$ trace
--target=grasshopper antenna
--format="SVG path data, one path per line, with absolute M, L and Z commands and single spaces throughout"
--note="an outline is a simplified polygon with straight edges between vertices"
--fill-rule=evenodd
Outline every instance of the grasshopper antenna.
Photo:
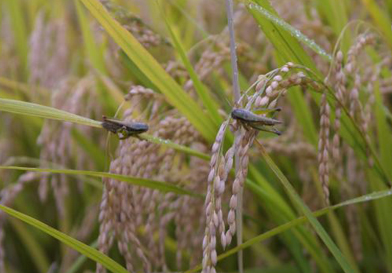
M 225 101 L 226 101 L 230 108 L 231 109 L 236 108 L 237 104 L 238 103 L 234 103 L 234 106 L 232 102 L 230 102 L 230 100 L 226 97 L 225 96 Z
M 119 106 L 116 111 L 114 117 L 115 119 L 119 113 L 125 102 L 124 100 Z

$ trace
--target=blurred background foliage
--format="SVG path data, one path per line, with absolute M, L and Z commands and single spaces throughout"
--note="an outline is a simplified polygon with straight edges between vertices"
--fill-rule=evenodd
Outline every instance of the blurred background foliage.
M 58 0 L 0 0 L 0 97 L 48 106 L 99 121 L 103 115 L 147 121 L 152 129 L 149 134 L 195 150 L 204 161 L 187 152 L 176 151 L 165 144 L 155 146 L 157 156 L 162 152 L 170 166 L 159 166 L 147 179 L 157 180 L 206 195 L 209 152 L 221 123 L 227 118 L 233 105 L 229 42 L 224 0 L 134 0 L 130 1 Z M 392 223 L 390 216 L 392 206 L 389 189 L 392 178 L 391 98 L 392 0 L 312 0 L 278 1 L 236 1 L 234 19 L 242 93 L 264 75 L 292 61 L 310 84 L 289 85 L 287 94 L 279 101 L 282 137 L 260 132 L 259 140 L 306 205 L 313 211 L 324 208 L 324 198 L 319 176 L 320 168 L 320 90 L 316 89 L 324 81 L 329 86 L 330 122 L 331 126 L 329 176 L 331 205 L 349 200 L 360 203 L 345 206 L 318 219 L 330 236 L 353 272 L 392 272 Z M 254 146 L 249 152 L 251 162 L 245 192 L 243 238 L 249 240 L 244 257 L 245 272 L 344 272 L 310 224 L 291 222 L 304 212 L 281 185 L 282 179 Z M 65 117 L 52 121 L 54 112 L 49 109 L 40 118 L 32 116 L 27 106 L 22 106 L 23 116 L 1 112 L 0 127 L 0 165 L 107 172 L 117 156 L 122 155 L 121 144 L 112 136 L 107 146 L 108 132 L 93 126 L 74 125 Z M 103 186 L 99 176 L 15 170 L 0 170 L 1 203 L 36 219 L 88 245 L 97 247 L 100 231 L 98 218 Z M 2 213 L 0 219 L 0 272 L 89 272 L 95 270 L 95 263 L 42 232 Z M 177 219 L 166 222 L 163 250 L 166 267 L 153 265 L 153 271 L 185 271 L 201 263 L 204 226 L 203 198 L 187 197 L 177 202 L 190 210 L 176 211 Z M 142 191 L 140 215 L 147 218 L 158 210 L 160 202 L 171 202 L 167 194 L 152 202 L 152 209 L 147 207 L 155 191 Z M 237 258 L 233 255 L 218 263 L 218 272 L 237 272 Z M 340 89 L 348 92 L 341 98 L 348 111 L 342 110 L 340 128 L 335 127 Z M 149 248 L 145 225 L 141 224 L 135 232 L 147 253 Z M 125 267 L 129 260 L 114 246 L 108 255 Z M 130 139 L 127 151 L 143 163 L 148 160 L 136 152 L 138 139 Z M 130 253 L 135 254 L 134 272 L 144 272 L 143 260 L 130 245 Z M 258 237 L 278 226 L 278 233 Z M 234 138 L 228 132 L 225 150 Z M 333 144 L 335 132 L 342 142 Z M 153 219 L 160 225 L 165 217 L 158 217 Z M 377 191 L 376 195 L 353 199 Z M 219 254 L 230 251 L 218 247 Z M 123 175 L 139 177 L 138 172 Z M 229 194 L 224 206 L 228 207 Z

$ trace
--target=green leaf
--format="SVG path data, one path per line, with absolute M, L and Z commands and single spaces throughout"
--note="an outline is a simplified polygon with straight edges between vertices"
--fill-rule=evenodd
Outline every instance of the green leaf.
M 320 15 L 320 17 L 324 18 L 324 16 L 331 27 L 336 37 L 339 37 L 342 33 L 343 29 L 347 26 L 348 21 L 347 10 L 345 5 L 345 1 L 325 0 L 316 0 L 316 6 Z M 345 31 L 342 38 L 342 48 L 344 53 L 346 53 L 351 45 L 351 34 L 349 31 Z
M 106 161 L 105 154 L 103 150 L 99 145 L 92 141 L 85 135 L 75 128 L 71 128 L 71 134 L 78 146 L 88 154 L 91 159 L 99 169 L 100 170 L 104 170 Z
M 332 56 L 323 49 L 314 41 L 309 38 L 297 29 L 296 29 L 274 14 L 261 6 L 255 3 L 251 3 L 247 6 L 251 12 L 255 11 L 261 14 L 266 19 L 282 30 L 286 31 L 291 34 L 291 36 L 298 40 L 298 41 L 302 42 L 314 51 L 324 58 L 330 62 L 332 61 Z M 302 53 L 305 54 L 307 53 Z
M 392 137 L 391 139 L 392 132 L 387 122 L 387 118 L 384 110 L 384 106 L 378 82 L 376 82 L 374 90 L 375 100 L 376 104 L 375 105 L 375 114 L 376 120 L 378 141 L 379 147 L 380 158 L 380 162 L 384 169 L 388 174 L 390 180 L 392 183 L 392 169 L 390 166 L 392 162 Z
M 309 222 L 309 218 L 302 216 L 272 229 L 249 240 L 240 245 L 233 248 L 218 256 L 218 261 L 222 260 L 230 256 L 235 254 L 239 251 L 250 247 L 255 244 L 259 243 L 291 229 L 302 224 Z M 360 203 L 363 203 L 380 199 L 387 197 L 392 196 L 392 190 L 391 189 L 375 192 L 355 198 L 346 201 L 336 205 L 322 209 L 312 213 L 312 217 L 319 217 L 327 213 L 332 210 L 335 210 L 339 208 Z M 185 272 L 186 273 L 193 273 L 201 270 L 201 265 L 199 265 Z
M 173 28 L 173 26 L 166 17 L 161 7 L 162 13 L 162 17 L 166 24 L 168 30 L 178 54 L 180 55 L 181 59 L 191 78 L 195 89 L 197 93 L 207 110 L 208 110 L 209 114 L 217 125 L 221 124 L 223 121 L 217 110 L 219 106 L 209 94 L 207 89 L 200 80 L 187 56 L 187 55 L 180 39 L 177 34 Z
M 318 141 L 318 137 L 316 128 L 314 124 L 313 116 L 308 105 L 305 100 L 300 88 L 299 87 L 295 87 L 287 93 L 287 99 L 289 100 L 290 104 L 293 109 L 297 121 L 302 127 L 303 133 L 309 142 L 315 146 L 317 146 Z
M 180 145 L 169 140 L 158 138 L 151 135 L 146 134 L 142 134 L 141 136 L 140 134 L 140 138 L 147 140 L 154 143 L 163 145 L 167 147 L 172 148 L 178 151 L 183 152 L 190 155 L 198 157 L 205 160 L 209 160 L 210 156 L 206 154 L 202 153 L 198 151 L 182 145 Z
M 6 213 L 36 228 L 57 239 L 68 246 L 89 258 L 103 265 L 105 268 L 114 273 L 129 273 L 127 270 L 109 257 L 103 254 L 97 250 L 57 230 L 33 218 L 15 210 L 3 205 L 0 205 L 0 209 Z
M 197 104 L 174 80 L 160 65 L 142 45 L 137 41 L 135 37 L 124 28 L 115 20 L 110 15 L 98 0 L 81 0 L 86 7 L 100 23 L 108 33 L 144 75 L 165 95 L 169 103 L 178 109 L 195 127 L 208 141 L 212 142 L 215 137 L 217 127 L 214 123 L 208 116 Z
M 392 170 L 391 166 L 392 158 L 392 139 L 391 137 L 392 133 L 389 124 L 388 124 L 383 102 L 383 98 L 380 91 L 379 82 L 375 82 L 374 88 L 375 104 L 375 119 L 377 130 L 377 136 L 380 156 L 379 160 L 388 177 L 390 184 L 392 181 Z M 390 221 L 385 221 L 388 217 L 388 215 L 392 209 L 392 203 L 388 200 L 382 200 L 374 204 L 374 212 L 378 225 L 377 225 L 384 248 L 386 253 L 385 262 L 388 267 L 389 271 L 392 271 L 392 246 L 390 243 L 392 239 L 392 225 Z M 368 180 L 370 183 L 371 190 L 378 190 L 386 188 L 375 174 L 374 170 L 368 169 Z
M 26 77 L 27 59 L 29 51 L 29 45 L 25 19 L 26 19 L 26 15 L 24 14 L 25 10 L 23 7 L 26 3 L 24 3 L 20 0 L 14 0 L 12 1 L 8 1 L 4 2 L 8 5 L 8 14 L 10 15 L 12 30 L 12 32 L 15 37 L 15 45 L 20 62 L 20 69 L 22 69 L 22 74 Z
M 88 57 L 89 60 L 94 68 L 98 70 L 101 73 L 106 74 L 105 61 L 102 53 L 95 40 L 95 38 L 90 28 L 89 22 L 87 18 L 84 10 L 83 10 L 79 0 L 74 0 L 79 21 L 79 24 L 81 28 L 83 37 L 83 43 L 85 47 L 85 53 Z
M 6 99 L 0 99 L 0 111 L 2 111 L 19 114 L 63 121 L 73 122 L 74 123 L 93 127 L 102 128 L 101 122 L 77 115 L 72 113 L 41 105 L 22 101 Z M 140 138 L 175 149 L 176 150 L 182 152 L 207 160 L 209 159 L 209 156 L 185 146 L 180 145 L 168 140 L 161 139 L 147 134 L 141 134 Z
M 290 205 L 275 189 L 271 184 L 271 182 L 266 180 L 259 171 L 259 170 L 252 166 L 249 166 L 249 173 L 257 184 L 247 180 L 247 186 L 259 197 L 258 199 L 262 206 L 266 206 L 266 209 L 273 221 L 279 224 L 287 222 L 295 219 L 295 215 Z M 325 254 L 321 251 L 321 247 L 317 239 L 307 228 L 299 226 L 293 229 L 293 233 L 305 248 L 316 263 L 321 272 L 330 273 L 335 272 L 327 260 Z
M 380 246 L 381 249 L 383 249 L 383 257 L 384 262 L 387 267 L 389 272 L 392 272 L 392 244 L 390 243 L 392 240 L 392 221 L 387 221 L 384 219 L 389 219 L 390 212 L 392 211 L 392 200 L 388 199 L 383 199 L 373 204 L 372 219 L 375 219 L 375 223 L 377 231 L 377 235 L 380 237 L 380 241 L 383 246 L 384 247 Z M 374 169 L 368 167 L 365 171 L 367 175 L 367 181 L 369 181 L 369 185 L 371 190 L 376 190 L 385 189 L 386 187 L 375 173 Z M 391 190 L 389 187 L 387 190 Z
M 278 14 L 273 8 L 271 4 L 267 1 L 255 0 L 251 3 L 252 7 L 248 5 L 248 10 L 255 19 L 269 40 L 274 46 L 285 62 L 291 61 L 298 64 L 301 64 L 310 69 L 315 73 L 321 77 L 321 74 L 316 67 L 311 57 L 307 54 L 298 41 L 295 37 L 286 30 L 279 25 L 271 21 L 264 16 L 262 12 L 261 14 L 259 10 L 260 9 L 252 8 L 258 6 L 267 11 L 276 17 L 279 18 Z
M 3 111 L 12 113 L 32 116 L 50 119 L 72 122 L 74 123 L 100 128 L 102 129 L 101 122 L 97 121 L 74 114 L 68 112 L 45 106 L 33 103 L 15 100 L 5 99 L 0 99 L 0 111 Z
M 26 157 L 22 156 L 23 157 L 12 157 L 8 158 L 8 160 L 3 163 L 4 166 L 21 165 L 37 166 L 41 167 L 45 166 L 46 168 L 63 169 L 64 169 L 64 166 L 48 161 L 41 159 L 34 158 L 30 157 Z M 93 178 L 84 178 L 83 182 L 99 189 L 103 188 L 101 180 Z
M 362 0 L 363 4 L 365 5 L 367 9 L 366 9 L 370 14 L 374 21 L 383 34 L 386 41 L 391 49 L 392 49 L 392 37 L 391 22 L 381 7 L 379 7 L 376 1 L 372 0 Z
M 177 186 L 164 182 L 141 178 L 122 175 L 110 173 L 102 172 L 90 171 L 82 170 L 60 169 L 37 168 L 14 166 L 0 166 L 0 169 L 19 170 L 38 172 L 53 173 L 59 174 L 82 175 L 96 177 L 104 178 L 108 178 L 116 180 L 125 182 L 129 184 L 158 190 L 164 192 L 172 192 L 177 194 L 194 196 L 200 197 L 200 195 L 181 188 Z
M 135 64 L 126 54 L 122 49 L 119 54 L 121 62 L 126 68 L 130 70 L 132 76 L 133 75 L 138 80 L 140 81 L 143 86 L 149 88 L 153 90 L 158 90 L 158 89 L 151 81 Z
M 350 264 L 355 270 L 356 272 L 360 272 L 356 261 L 352 251 L 351 252 L 350 244 L 342 226 L 345 223 L 341 223 L 341 222 L 334 212 L 330 212 L 327 216 L 331 227 L 331 231 L 339 247 L 340 248 Z
M 303 65 L 313 71 L 316 75 L 321 76 L 321 74 L 316 67 L 311 57 L 307 54 L 298 41 L 295 34 L 299 32 L 294 29 L 277 16 L 278 15 L 268 1 L 255 0 L 255 1 L 248 5 L 248 9 L 259 25 L 268 39 L 274 46 L 278 54 L 278 62 L 284 63 L 291 62 Z M 292 104 L 297 121 L 301 124 L 304 134 L 313 145 L 317 145 L 317 132 L 312 117 L 312 112 L 305 100 L 302 92 L 289 92 L 288 95 Z M 266 13 L 271 16 L 266 17 Z M 272 22 L 271 18 L 275 18 Z
M 36 266 L 39 271 L 43 273 L 46 273 L 50 267 L 50 262 L 45 254 L 44 247 L 40 241 L 35 239 L 31 231 L 27 229 L 25 225 L 19 221 L 15 219 L 10 219 L 10 224 L 12 225 L 12 229 L 17 233 L 24 247 L 24 248 L 28 249 L 32 259 L 31 259 Z
M 75 262 L 74 260 L 74 262 L 70 268 L 65 272 L 67 273 L 76 273 L 80 272 L 80 269 L 84 263 L 87 259 L 86 256 L 81 255 L 83 256 L 79 256 Z M 96 248 L 98 245 L 98 241 L 95 241 L 91 244 L 90 245 L 91 247 Z
M 17 95 L 23 94 L 23 96 L 29 98 L 31 94 L 31 90 L 32 88 L 36 91 L 41 95 L 48 94 L 50 91 L 46 89 L 39 86 L 36 86 L 30 85 L 13 80 L 7 78 L 1 77 L 0 78 L 0 86 L 6 89 L 9 89 L 14 95 L 19 94 Z
M 256 144 L 258 144 L 261 152 L 266 162 L 278 178 L 284 187 L 295 204 L 305 215 L 313 227 L 324 243 L 333 255 L 342 268 L 344 272 L 349 273 L 356 272 L 351 266 L 347 260 L 322 226 L 312 214 L 310 210 L 303 202 L 293 187 L 284 175 L 264 150 L 264 148 L 256 140 Z

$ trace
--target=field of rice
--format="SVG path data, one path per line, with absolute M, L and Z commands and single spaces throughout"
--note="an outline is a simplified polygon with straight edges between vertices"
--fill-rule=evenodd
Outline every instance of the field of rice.
M 165 272 L 314 273 L 357 273 L 392 272 L 392 0 L 52 0 L 0 0 L 0 273 L 89 273 Z

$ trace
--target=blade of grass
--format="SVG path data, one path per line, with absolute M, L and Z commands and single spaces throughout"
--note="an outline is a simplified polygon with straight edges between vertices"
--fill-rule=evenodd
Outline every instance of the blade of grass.
M 261 144 L 257 140 L 255 141 L 261 152 L 263 157 L 268 165 L 279 179 L 288 193 L 302 213 L 304 213 L 315 230 L 330 251 L 333 255 L 342 268 L 344 272 L 349 273 L 356 272 L 351 266 L 347 260 L 322 226 L 316 219 L 312 214 L 309 208 L 305 205 L 301 199 L 295 191 L 291 184 L 265 151 Z
M 82 255 L 83 256 L 79 256 L 78 258 L 66 272 L 67 273 L 75 273 L 80 272 L 80 269 L 81 267 L 87 259 L 87 257 Z M 95 248 L 98 246 L 98 241 L 96 241 L 89 245 L 92 247 Z
M 12 113 L 25 115 L 57 120 L 64 121 L 72 122 L 78 124 L 95 127 L 98 128 L 102 128 L 101 122 L 77 115 L 72 113 L 41 105 L 17 100 L 3 99 L 0 98 L 0 111 L 3 111 Z M 161 139 L 147 134 L 143 134 L 139 136 L 143 139 L 172 148 L 178 151 L 187 153 L 194 156 L 207 160 L 210 159 L 208 155 L 202 153 L 184 146 L 177 144 L 168 140 Z
M 200 195 L 181 188 L 177 186 L 164 182 L 147 179 L 116 174 L 104 172 L 89 171 L 83 170 L 60 169 L 38 168 L 25 167 L 15 166 L 0 166 L 0 169 L 17 170 L 30 171 L 37 172 L 54 173 L 61 174 L 80 175 L 112 179 L 125 182 L 129 184 L 158 190 L 164 192 L 172 192 L 177 194 L 194 196 L 196 197 L 200 197 Z
M 294 112 L 297 122 L 302 125 L 304 135 L 311 144 L 316 147 L 318 142 L 318 139 L 316 127 L 315 128 L 313 117 L 301 91 L 300 87 L 294 87 L 292 91 L 287 93 L 287 98 L 289 101 Z
M 322 75 L 316 68 L 314 63 L 302 48 L 296 39 L 292 37 L 283 29 L 266 19 L 257 12 L 248 8 L 248 9 L 254 17 L 268 38 L 279 51 L 279 53 L 284 61 L 292 61 L 301 64 L 310 69 L 309 72 L 309 76 L 319 81 L 323 79 Z M 379 164 L 377 157 L 371 144 L 366 141 L 359 128 L 353 120 L 349 120 L 344 114 L 342 117 L 342 130 L 339 132 L 344 140 L 348 138 L 357 142 L 358 132 L 362 141 L 355 146 L 362 148 L 362 153 L 366 158 L 366 146 L 372 153 L 375 158 L 376 167 L 378 170 L 380 175 L 385 182 L 388 183 L 387 177 Z M 257 4 L 271 13 L 276 16 L 278 16 L 268 1 L 254 0 L 254 5 Z M 305 132 L 310 129 L 305 124 L 313 124 L 310 122 L 305 122 L 298 116 L 297 118 Z M 312 116 L 309 107 L 302 109 L 306 112 L 302 116 L 307 116 L 308 120 Z M 318 104 L 318 94 L 311 94 Z M 333 101 L 337 101 L 335 97 Z M 310 130 L 315 132 L 317 130 Z M 351 134 L 352 136 L 348 135 L 347 133 Z M 303 105 L 307 105 L 305 102 Z
M 183 152 L 190 155 L 206 160 L 210 160 L 210 156 L 208 155 L 182 145 L 180 145 L 169 140 L 161 139 L 147 134 L 144 134 L 140 135 L 140 139 L 141 138 L 157 144 L 165 145 L 167 147 L 172 148 L 178 151 Z
M 116 85 L 110 77 L 104 75 L 104 74 L 97 72 L 97 74 L 100 80 L 107 89 L 109 91 L 110 95 L 116 103 L 116 104 L 121 105 L 124 101 L 124 94 L 122 90 Z
M 360 157 L 362 160 L 363 158 L 367 165 L 368 152 L 370 151 L 371 155 L 374 160 L 374 166 L 381 179 L 388 185 L 392 185 L 391 184 L 392 179 L 381 164 L 373 144 L 367 140 L 364 132 L 360 128 L 360 126 L 349 113 L 349 112 L 345 105 L 338 101 L 334 92 L 329 86 L 325 86 L 326 90 L 327 98 L 329 104 L 332 105 L 332 110 L 335 104 L 339 103 L 344 113 L 341 118 L 341 129 L 339 133 L 344 140 L 351 146 Z M 313 76 L 314 79 L 319 82 L 322 82 L 322 78 L 321 78 L 309 71 Z
M 21 7 L 23 5 L 20 0 L 14 0 L 12 1 L 8 1 L 4 2 L 8 5 L 8 11 L 10 15 L 11 22 L 13 31 L 12 32 L 15 37 L 15 44 L 18 54 L 20 62 L 20 67 L 19 67 L 22 71 L 22 76 L 27 76 L 27 58 L 29 50 L 29 45 L 27 32 L 26 28 L 25 15 L 24 16 L 25 9 Z
M 174 7 L 186 18 L 187 18 L 190 23 L 194 25 L 196 29 L 198 29 L 204 40 L 205 39 L 209 37 L 207 36 L 211 35 L 203 28 L 202 24 L 195 19 L 181 6 L 175 1 L 177 0 L 169 0 L 170 4 Z
M 12 113 L 32 116 L 51 119 L 71 122 L 79 124 L 84 125 L 100 128 L 102 129 L 101 122 L 73 114 L 68 112 L 45 106 L 33 103 L 15 100 L 3 99 L 0 98 L 0 111 L 3 111 Z
M 26 229 L 26 227 L 19 221 L 11 217 L 10 222 L 12 227 L 20 237 L 24 247 L 29 250 L 32 259 L 31 259 L 36 266 L 40 273 L 47 273 L 50 266 L 50 263 L 48 259 L 45 254 L 44 250 L 40 242 L 34 239 L 30 231 Z
M 178 109 L 195 127 L 208 141 L 212 142 L 215 136 L 217 127 L 204 111 L 192 99 L 174 80 L 160 65 L 140 43 L 136 40 L 134 36 L 121 26 L 117 21 L 113 19 L 100 3 L 98 0 L 80 0 L 105 29 L 108 33 L 123 50 L 126 54 L 138 68 L 167 98 L 168 102 Z
M 121 50 L 119 54 L 120 58 L 121 61 L 126 68 L 130 71 L 132 76 L 136 77 L 136 79 L 140 81 L 142 85 L 153 90 L 158 90 L 158 89 L 151 81 L 135 64 L 126 54 L 125 52 Z
M 391 200 L 384 199 L 374 203 L 373 210 L 374 217 L 376 224 L 376 229 L 380 238 L 380 241 L 383 247 L 383 259 L 386 266 L 389 272 L 392 272 L 392 244 L 390 243 L 392 240 L 392 221 L 387 221 L 384 219 L 388 219 L 391 211 L 392 211 L 392 204 Z M 378 190 L 386 188 L 380 179 L 375 173 L 373 169 L 369 168 L 365 170 L 367 177 L 367 181 L 370 181 L 370 190 Z
M 249 10 L 256 11 L 261 14 L 264 18 L 268 20 L 275 25 L 280 27 L 280 29 L 290 33 L 292 37 L 299 41 L 303 43 L 315 52 L 330 62 L 332 61 L 332 56 L 329 54 L 314 41 L 309 38 L 297 29 L 293 27 L 282 19 L 277 16 L 272 12 L 271 12 L 262 6 L 251 2 L 248 6 Z
M 278 24 L 266 18 L 259 10 L 264 10 L 282 21 L 278 16 L 277 12 L 273 8 L 268 1 L 256 0 L 249 5 L 248 6 L 248 10 L 261 28 L 268 39 L 274 46 L 279 56 L 278 61 L 283 63 L 292 62 L 303 65 L 313 71 L 316 75 L 321 76 L 321 73 L 319 72 L 310 56 L 305 52 L 301 45 L 295 37 L 295 29 L 292 34 L 287 30 L 283 28 Z M 302 127 L 303 131 L 311 143 L 315 145 L 317 144 L 317 131 L 311 116 L 313 116 L 311 111 L 303 96 L 302 92 L 294 92 L 292 95 L 290 91 L 288 95 L 293 103 L 294 112 L 297 120 Z
M 319 76 L 321 76 L 321 74 L 316 67 L 311 57 L 307 54 L 298 41 L 295 37 L 286 30 L 281 27 L 268 19 L 259 12 L 260 7 L 261 8 L 267 11 L 279 19 L 278 13 L 274 10 L 272 6 L 268 1 L 255 0 L 251 2 L 252 6 L 258 8 L 252 8 L 248 6 L 248 10 L 254 18 L 259 25 L 266 36 L 281 56 L 284 61 L 286 62 L 290 61 L 299 64 L 301 64 L 310 69 Z
M 93 67 L 101 73 L 106 74 L 105 62 L 100 48 L 95 40 L 94 36 L 90 28 L 89 22 L 87 18 L 84 10 L 83 10 L 79 0 L 74 0 L 78 17 L 80 27 L 81 27 L 83 38 L 83 44 L 85 48 L 85 53 L 88 57 L 88 59 L 91 63 Z
M 112 259 L 93 248 L 53 228 L 29 216 L 17 211 L 10 208 L 6 206 L 0 205 L 0 209 L 6 213 L 36 228 L 57 239 L 68 246 L 89 258 L 103 265 L 105 268 L 114 273 L 128 273 L 128 271 Z
M 175 32 L 173 24 L 167 19 L 161 6 L 160 7 L 161 13 L 164 21 L 171 37 L 174 46 L 182 61 L 182 62 L 187 70 L 192 81 L 195 89 L 199 97 L 208 111 L 210 116 L 211 116 L 217 126 L 222 123 L 222 119 L 218 112 L 218 105 L 209 93 L 207 89 L 200 80 L 187 56 L 187 55 L 180 39 L 176 32 Z
M 254 183 L 247 181 L 247 185 L 257 196 L 261 206 L 265 207 L 267 212 L 273 221 L 279 225 L 291 221 L 296 218 L 293 212 L 287 203 L 283 203 L 283 208 L 281 208 L 281 205 L 275 201 L 277 194 L 276 192 L 272 192 L 270 188 L 272 188 L 266 180 L 263 184 L 263 189 L 268 190 L 265 193 L 259 186 Z M 299 226 L 292 229 L 293 234 L 306 250 L 310 256 L 316 263 L 320 272 L 327 273 L 332 273 L 336 271 L 334 269 L 328 261 L 327 257 L 323 251 L 321 246 L 316 236 L 306 227 L 302 226 Z M 279 196 L 280 200 L 283 197 Z M 291 243 L 290 241 L 286 243 Z M 260 183 L 260 180 L 257 181 Z
M 74 138 L 78 146 L 88 154 L 91 159 L 95 164 L 96 167 L 100 170 L 104 170 L 105 166 L 105 161 L 106 161 L 104 152 L 96 143 L 91 141 L 88 137 L 75 128 L 72 128 L 71 131 L 72 138 Z
M 383 34 L 386 41 L 391 49 L 392 49 L 392 37 L 391 22 L 390 20 L 384 12 L 381 7 L 379 7 L 375 0 L 362 0 L 362 3 L 366 6 L 367 10 L 373 19 L 375 23 L 381 31 Z
M 98 72 L 96 73 L 105 75 L 107 74 L 107 70 L 105 66 L 104 53 L 105 48 L 103 44 L 99 44 L 96 40 L 91 29 L 90 23 L 86 14 L 79 0 L 74 0 L 74 5 L 75 3 L 79 24 L 82 32 L 83 40 L 83 46 L 84 54 L 87 55 L 88 60 L 87 71 L 91 70 L 91 68 L 95 69 Z M 112 97 L 103 86 L 102 82 L 98 81 L 96 87 L 97 93 L 99 94 L 98 98 L 101 105 L 102 105 L 106 112 L 110 112 L 117 108 L 117 106 L 115 103 L 116 97 Z
M 0 86 L 6 89 L 8 89 L 16 93 L 17 94 L 22 93 L 23 95 L 24 96 L 28 98 L 31 94 L 31 90 L 33 89 L 42 95 L 44 94 L 48 94 L 50 91 L 44 88 L 38 86 L 34 86 L 23 83 L 13 80 L 4 77 L 0 77 Z
M 356 272 L 360 272 L 356 261 L 354 257 L 353 253 L 350 248 L 350 244 L 346 235 L 342 227 L 342 223 L 340 222 L 338 217 L 336 216 L 334 212 L 331 211 L 331 212 L 327 214 L 328 219 L 330 224 L 332 234 L 336 240 L 337 244 L 342 251 L 342 252 L 345 256 L 350 264 L 355 270 Z
M 336 37 L 339 37 L 342 31 L 348 22 L 347 10 L 344 1 L 326 0 L 316 0 L 316 6 L 321 17 L 325 17 L 327 21 L 329 26 L 331 26 Z M 348 51 L 351 44 L 351 36 L 349 31 L 346 31 L 342 39 L 342 47 L 344 54 Z
M 38 166 L 42 167 L 43 166 L 50 168 L 60 169 L 64 169 L 65 168 L 61 165 L 51 162 L 40 159 L 28 157 L 22 157 L 13 157 L 7 158 L 9 159 L 2 164 L 6 166 L 11 166 L 16 164 L 21 165 Z M 84 178 L 83 182 L 99 189 L 103 188 L 101 180 L 89 178 Z
M 271 238 L 292 228 L 305 223 L 309 222 L 309 218 L 305 216 L 300 217 L 295 219 L 272 229 L 253 238 L 247 241 L 241 245 L 233 248 L 218 256 L 218 261 L 222 260 L 232 255 L 236 254 L 239 250 L 243 250 L 255 244 L 266 240 Z M 333 210 L 351 205 L 368 202 L 380 199 L 387 197 L 392 196 L 392 189 L 375 192 L 365 195 L 348 200 L 333 206 L 322 209 L 312 213 L 312 217 L 319 217 Z M 198 271 L 201 269 L 201 265 L 199 265 L 185 272 L 186 273 L 193 273 Z
M 253 183 L 249 180 L 247 180 L 247 186 L 258 196 L 257 201 L 259 201 L 260 205 L 266 208 L 267 212 L 276 224 L 282 224 L 292 220 L 296 217 L 292 207 L 273 186 L 262 174 L 260 168 L 256 168 L 250 164 L 249 171 L 250 176 L 255 182 Z M 306 228 L 300 226 L 292 230 L 294 234 L 304 247 L 312 258 L 316 263 L 320 271 L 324 273 L 331 273 L 335 272 L 328 261 L 325 253 L 321 251 L 322 247 L 319 242 L 318 238 Z
M 378 145 L 379 145 L 380 162 L 383 166 L 386 172 L 388 172 L 389 177 L 392 177 L 392 170 L 391 166 L 392 158 L 392 141 L 391 137 L 392 133 L 390 127 L 387 122 L 384 108 L 383 99 L 379 87 L 379 82 L 376 82 L 374 87 L 375 103 L 375 116 L 376 120 Z M 392 240 L 392 225 L 389 221 L 385 221 L 388 214 L 392 209 L 392 203 L 387 200 L 383 200 L 375 204 L 374 208 L 383 245 L 386 251 L 386 264 L 390 272 L 392 272 L 392 246 L 390 243 Z M 376 190 L 385 188 L 385 186 L 374 176 L 373 171 L 369 171 L 369 179 L 372 189 Z
M 279 235 L 282 240 L 290 253 L 292 256 L 298 267 L 302 273 L 311 273 L 312 271 L 310 264 L 308 261 L 308 257 L 306 257 L 302 251 L 304 247 L 303 245 L 295 236 L 292 231 L 287 231 Z
M 392 177 L 392 168 L 389 167 L 392 162 L 392 137 L 391 139 L 392 132 L 387 122 L 386 113 L 385 115 L 384 107 L 383 98 L 382 98 L 378 82 L 376 82 L 374 90 L 376 106 L 375 105 L 375 110 L 377 128 L 377 132 L 379 148 L 380 158 L 380 162 L 383 166 L 385 170 L 389 173 L 389 177 Z

